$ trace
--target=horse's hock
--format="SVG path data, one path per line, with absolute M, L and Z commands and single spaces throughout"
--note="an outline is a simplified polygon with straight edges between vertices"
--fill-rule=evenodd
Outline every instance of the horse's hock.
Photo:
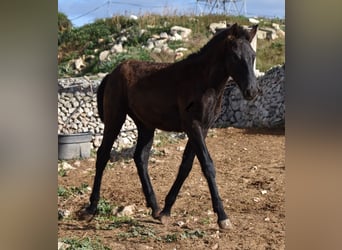
M 284 126 L 285 122 L 285 105 L 284 101 L 285 91 L 285 65 L 273 67 L 258 79 L 262 94 L 252 101 L 245 101 L 238 88 L 235 84 L 226 88 L 222 103 L 222 110 L 221 114 L 216 121 L 215 127 L 229 127 L 229 126 L 242 128 L 253 127 L 264 127 L 268 128 Z M 58 134 L 91 133 L 91 147 L 95 148 L 99 147 L 101 140 L 104 126 L 99 117 L 97 111 L 96 94 L 97 88 L 103 77 L 94 76 L 92 77 L 68 78 L 58 79 L 59 88 L 58 93 Z M 114 144 L 114 148 L 129 147 L 134 145 L 137 136 L 134 122 L 128 117 L 117 139 Z

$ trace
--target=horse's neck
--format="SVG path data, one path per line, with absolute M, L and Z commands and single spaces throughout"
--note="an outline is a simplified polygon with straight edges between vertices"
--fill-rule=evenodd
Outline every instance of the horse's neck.
M 196 63 L 198 66 L 197 75 L 198 79 L 198 83 L 204 84 L 206 88 L 212 88 L 219 92 L 223 89 L 230 75 L 224 67 L 224 62 L 222 62 L 215 60 L 208 60 L 208 57 L 202 57 L 197 59 Z

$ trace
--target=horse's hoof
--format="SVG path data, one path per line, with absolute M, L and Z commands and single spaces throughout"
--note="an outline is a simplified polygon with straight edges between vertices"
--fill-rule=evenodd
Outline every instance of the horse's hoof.
M 93 219 L 95 215 L 94 213 L 90 213 L 86 208 L 84 208 L 82 209 L 77 212 L 77 216 L 79 220 L 83 220 L 87 222 L 89 222 Z
M 221 230 L 226 231 L 233 229 L 233 225 L 230 221 L 229 219 L 224 219 L 226 220 L 219 221 L 218 223 Z
M 160 215 L 159 219 L 162 224 L 166 226 L 167 225 L 168 225 L 170 220 L 170 216 L 164 215 Z
M 152 212 L 152 217 L 155 219 L 159 220 L 159 219 L 161 215 L 161 210 L 157 210 Z

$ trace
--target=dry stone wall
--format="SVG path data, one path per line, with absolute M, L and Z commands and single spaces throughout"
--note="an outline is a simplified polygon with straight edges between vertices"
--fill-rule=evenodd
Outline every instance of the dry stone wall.
M 284 100 L 285 92 L 284 88 L 285 74 L 285 65 L 273 67 L 264 76 L 257 78 L 263 93 L 252 101 L 248 101 L 244 100 L 238 88 L 235 84 L 230 85 L 226 88 L 224 98 L 222 104 L 222 111 L 215 124 L 215 127 L 226 127 L 231 126 L 243 128 L 250 127 L 267 127 L 284 126 L 285 122 L 285 105 Z M 96 98 L 96 92 L 103 76 L 94 76 L 92 77 L 68 78 L 58 79 L 58 134 L 64 134 L 90 132 L 93 134 L 93 147 L 97 148 L 100 144 L 104 127 L 98 116 Z M 136 128 L 134 123 L 128 115 L 126 121 L 123 126 L 117 140 L 114 145 L 115 148 L 120 148 L 133 146 L 136 140 Z
M 220 127 L 226 127 L 231 126 L 243 128 L 252 127 L 265 127 L 270 128 L 272 127 L 285 126 L 285 65 L 280 66 L 276 66 L 267 71 L 265 75 L 257 79 L 262 93 L 253 100 L 251 101 L 245 101 L 237 85 L 233 84 L 226 87 L 223 101 L 221 114 L 217 120 L 215 126 Z

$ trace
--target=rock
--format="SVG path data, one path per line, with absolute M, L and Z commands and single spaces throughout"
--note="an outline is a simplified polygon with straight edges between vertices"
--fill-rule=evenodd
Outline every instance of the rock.
M 262 40 L 267 38 L 267 32 L 266 31 L 258 30 L 257 33 L 257 39 L 262 39 Z
M 58 250 L 66 250 L 71 247 L 71 245 L 63 242 L 58 242 Z
M 139 18 L 135 15 L 130 15 L 129 18 L 135 20 L 137 20 Z
M 260 21 L 254 18 L 249 18 L 249 22 L 253 24 L 259 24 Z
M 154 40 L 154 44 L 156 48 L 161 48 L 167 43 L 167 39 L 159 39 L 155 41 Z
M 278 31 L 277 29 L 277 35 L 279 35 L 281 37 L 285 37 L 285 32 L 283 30 L 279 29 Z
M 176 52 L 175 56 L 175 60 L 177 60 L 181 59 L 184 55 L 182 52 Z
M 173 35 L 177 33 L 178 34 L 180 34 L 183 39 L 187 39 L 190 35 L 192 32 L 192 30 L 190 29 L 179 26 L 175 26 L 171 27 L 170 33 Z
M 76 168 L 74 167 L 73 167 L 68 163 L 64 161 L 60 164 L 59 163 L 59 168 L 65 170 L 72 170 Z
M 168 39 L 168 34 L 166 32 L 162 32 L 161 34 L 160 32 L 160 38 L 164 39 Z
M 114 53 L 122 53 L 124 51 L 123 48 L 122 44 L 121 43 L 113 45 L 112 49 L 111 47 L 111 52 Z
M 152 52 L 153 51 L 155 53 L 161 53 L 162 49 L 160 48 L 153 48 Z
M 275 23 L 272 23 L 272 27 L 276 30 L 279 30 L 280 28 L 279 24 Z
M 151 41 L 147 41 L 147 43 L 146 48 L 150 50 L 152 50 L 155 46 L 154 47 L 154 42 L 150 40 Z
M 181 52 L 188 51 L 188 49 L 186 48 L 179 47 L 181 48 L 178 48 L 174 51 L 177 52 Z
M 217 29 L 222 29 L 227 28 L 227 26 L 226 21 L 221 21 L 223 22 L 215 23 L 211 23 L 209 26 L 210 31 L 214 34 L 215 34 Z
M 86 65 L 83 59 L 84 58 L 79 57 L 81 58 L 79 58 L 74 61 L 75 69 L 79 70 L 79 71 L 83 69 Z
M 275 29 L 267 27 L 262 27 L 258 30 L 263 31 L 265 31 L 267 33 L 266 38 L 269 39 L 273 40 L 279 37 L 278 36 L 276 33 Z
M 133 215 L 135 210 L 136 210 L 136 206 L 134 205 L 135 204 L 131 205 L 123 207 L 117 209 L 117 211 L 114 211 L 113 214 L 119 217 L 128 216 L 128 217 Z
M 219 244 L 218 243 L 214 244 L 211 248 L 213 250 L 217 250 L 219 248 Z

